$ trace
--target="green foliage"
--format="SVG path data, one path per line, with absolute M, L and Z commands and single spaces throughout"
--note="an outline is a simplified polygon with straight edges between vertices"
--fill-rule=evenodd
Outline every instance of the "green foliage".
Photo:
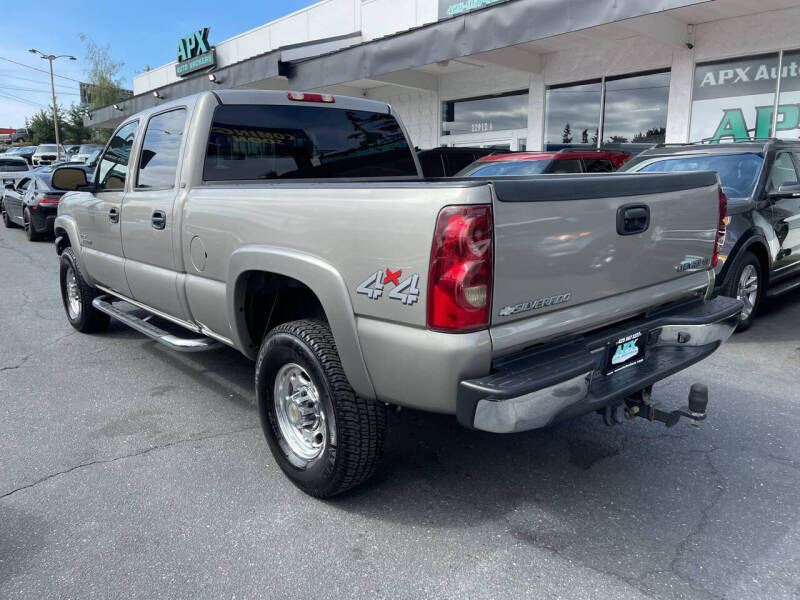
M 26 119 L 26 126 L 32 134 L 32 143 L 36 145 L 44 143 L 55 143 L 55 130 L 53 122 L 53 115 L 52 108 L 46 110 L 42 109 L 33 115 L 30 119 Z M 64 141 L 64 124 L 62 120 L 62 112 L 59 108 L 57 112 L 59 120 L 59 133 L 63 144 Z
M 80 106 L 73 104 L 66 112 L 60 106 L 57 113 L 59 124 L 59 132 L 60 142 L 66 145 L 96 142 L 97 143 L 105 143 L 110 134 L 106 130 L 86 127 L 83 122 L 83 110 Z M 52 108 L 41 110 L 25 121 L 31 132 L 34 145 L 45 143 L 55 143 L 55 135 Z
M 100 46 L 82 33 L 78 36 L 86 46 L 86 60 L 89 66 L 87 73 L 87 81 L 91 86 L 89 109 L 92 109 L 114 103 L 122 98 L 125 94 L 122 88 L 122 79 L 118 76 L 125 63 L 121 61 L 117 62 L 111 58 L 110 45 Z

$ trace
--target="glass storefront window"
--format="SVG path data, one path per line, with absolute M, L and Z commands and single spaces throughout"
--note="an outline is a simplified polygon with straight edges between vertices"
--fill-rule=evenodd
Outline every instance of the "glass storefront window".
M 777 83 L 778 57 L 778 53 L 696 65 L 695 71 L 690 134 L 690 141 L 708 140 L 712 143 L 770 136 Z
M 775 135 L 775 137 L 797 139 L 800 135 L 800 120 L 800 50 L 790 52 L 784 52 L 782 62 L 782 72 L 780 90 L 780 96 Z
M 599 136 L 603 143 L 654 143 L 663 142 L 665 137 L 670 79 L 670 72 L 665 72 L 610 78 L 594 82 L 549 88 L 546 95 L 545 140 L 546 147 L 559 146 L 564 144 L 597 146 Z
M 524 91 L 500 96 L 485 97 L 443 102 L 442 111 L 442 135 L 477 134 L 505 130 L 526 129 L 528 124 L 528 92 Z
M 615 79 L 607 79 L 605 83 L 605 115 L 603 127 L 603 143 L 662 143 L 665 139 L 670 79 L 670 72 L 663 72 L 638 76 Z
M 600 81 L 593 83 L 548 88 L 546 93 L 545 144 L 597 144 L 600 115 L 602 87 Z

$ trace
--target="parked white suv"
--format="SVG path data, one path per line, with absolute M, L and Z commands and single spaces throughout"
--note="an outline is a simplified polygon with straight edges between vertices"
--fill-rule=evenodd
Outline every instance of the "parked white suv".
M 78 149 L 76 153 L 71 155 L 70 162 L 81 163 L 85 163 L 86 161 L 94 152 L 103 148 L 103 146 L 94 144 L 81 144 Z
M 57 144 L 41 144 L 36 149 L 31 159 L 34 167 L 52 164 L 58 160 Z M 68 160 L 68 155 L 63 145 L 61 145 L 61 160 Z

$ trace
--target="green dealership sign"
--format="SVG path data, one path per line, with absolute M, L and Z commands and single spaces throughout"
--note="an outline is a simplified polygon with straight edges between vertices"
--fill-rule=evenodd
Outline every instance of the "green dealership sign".
M 179 76 L 185 76 L 207 68 L 216 66 L 215 53 L 215 48 L 209 44 L 208 39 L 209 28 L 207 27 L 196 31 L 178 41 L 176 73 Z

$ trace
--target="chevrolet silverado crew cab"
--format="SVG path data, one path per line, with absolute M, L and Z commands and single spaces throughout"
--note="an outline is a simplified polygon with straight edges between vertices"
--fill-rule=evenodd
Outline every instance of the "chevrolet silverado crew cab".
M 256 397 L 266 438 L 277 463 L 298 487 L 317 497 L 331 496 L 359 484 L 372 474 L 383 449 L 388 404 L 454 415 L 465 427 L 500 433 L 529 430 L 597 410 L 610 425 L 636 415 L 673 425 L 682 414 L 696 420 L 706 417 L 707 389 L 693 385 L 686 410 L 662 411 L 651 398 L 652 384 L 710 355 L 735 329 L 742 302 L 727 297 L 709 299 L 714 287 L 714 267 L 724 231 L 725 200 L 715 173 L 562 175 L 424 180 L 407 135 L 391 105 L 363 99 L 295 92 L 228 90 L 177 99 L 124 120 L 111 137 L 89 185 L 85 171 L 65 165 L 54 170 L 53 185 L 65 191 L 55 224 L 63 301 L 68 321 L 81 332 L 99 332 L 112 317 L 175 350 L 197 351 L 225 343 L 254 360 Z

